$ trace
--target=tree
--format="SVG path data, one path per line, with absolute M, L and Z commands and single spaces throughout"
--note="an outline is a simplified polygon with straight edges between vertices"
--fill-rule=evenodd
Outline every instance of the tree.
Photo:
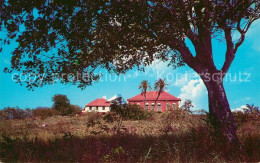
M 18 107 L 14 108 L 16 107 L 7 107 L 1 110 L 0 111 L 0 120 L 18 119 L 22 119 L 29 118 L 31 116 L 28 111 L 28 109 L 25 110 L 21 109 Z
M 154 86 L 154 90 L 158 92 L 158 93 L 157 97 L 155 101 L 155 106 L 156 104 L 158 99 L 161 93 L 165 90 L 167 85 L 165 81 L 165 79 L 159 79 L 155 82 Z
M 71 114 L 71 107 L 70 102 L 66 95 L 65 95 L 57 94 L 59 95 L 54 95 L 52 99 L 53 103 L 53 109 L 57 111 L 59 114 L 63 115 L 67 115 Z
M 30 89 L 48 84 L 52 84 L 54 79 L 58 79 L 62 74 L 62 82 L 77 84 L 82 88 L 99 79 L 100 75 L 95 73 L 96 68 L 106 68 L 110 72 L 118 74 L 123 73 L 137 66 L 141 71 L 144 66 L 151 64 L 154 59 L 169 60 L 174 67 L 183 65 L 185 63 L 199 74 L 208 91 L 209 111 L 210 116 L 218 122 L 221 127 L 220 131 L 230 144 L 238 143 L 234 118 L 231 112 L 223 84 L 223 80 L 233 60 L 238 49 L 245 40 L 245 35 L 252 23 L 259 18 L 259 0 L 173 0 L 169 1 L 157 0 L 130 1 L 120 0 L 116 1 L 96 0 L 76 0 L 72 1 L 52 0 L 29 0 L 25 1 L 19 0 L 0 0 L 1 7 L 0 30 L 7 31 L 7 36 L 1 43 L 1 48 L 13 39 L 18 42 L 18 46 L 12 54 L 11 68 L 4 70 L 7 72 L 16 71 L 39 74 L 33 82 L 28 79 L 26 86 Z M 225 61 L 221 69 L 217 69 L 213 61 L 212 38 L 224 36 L 227 47 Z M 186 44 L 186 40 L 191 40 L 197 54 L 192 54 Z M 241 34 L 238 41 L 233 41 L 232 34 L 235 31 Z M 69 73 L 78 74 L 74 78 Z M 22 82 L 17 76 L 17 82 Z
M 190 107 L 191 108 L 195 106 L 193 105 L 191 100 L 189 99 L 185 100 L 185 101 L 181 107 L 179 107 L 185 111 L 187 111 L 191 113 Z
M 260 111 L 258 106 L 254 106 L 254 104 L 246 104 L 246 106 L 248 109 L 249 110 L 244 109 L 245 112 L 248 113 L 259 115 L 258 114 L 260 115 Z
M 145 107 L 146 99 L 146 95 L 147 91 L 152 89 L 149 82 L 147 80 L 143 80 L 139 86 L 138 88 L 141 89 L 141 95 L 145 96 L 144 97 L 144 105 Z

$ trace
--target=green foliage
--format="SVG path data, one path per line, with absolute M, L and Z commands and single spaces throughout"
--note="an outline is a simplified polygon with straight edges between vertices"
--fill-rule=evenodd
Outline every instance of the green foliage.
M 137 120 L 144 120 L 152 117 L 153 116 L 153 112 L 150 112 L 144 109 L 138 105 L 134 105 L 136 104 L 132 105 L 130 104 L 126 107 L 126 111 L 125 115 L 126 119 Z
M 128 105 L 111 105 L 111 112 L 116 114 L 117 115 L 121 116 L 124 120 L 141 120 L 151 118 L 153 113 L 145 110 L 141 107 L 135 104 L 130 104 Z M 106 115 L 110 117 L 112 116 L 110 115 Z
M 158 93 L 155 103 L 155 105 L 161 93 L 166 89 L 168 88 L 165 86 L 169 85 L 165 82 L 165 79 L 161 79 L 161 78 L 157 80 L 154 85 L 154 90 L 158 92 Z
M 71 110 L 72 112 L 70 102 L 66 95 L 57 94 L 59 95 L 54 95 L 52 99 L 53 103 L 53 109 L 56 111 L 61 115 L 67 115 L 71 114 Z
M 55 111 L 56 113 L 57 111 L 57 114 L 65 116 L 66 115 L 72 115 L 79 114 L 81 113 L 81 109 L 80 107 L 76 105 L 72 105 L 70 104 L 70 100 L 68 99 L 66 95 L 58 94 L 56 95 L 54 95 L 52 99 L 53 103 L 53 107 L 52 107 Z
M 147 81 L 149 80 L 143 80 L 138 87 L 138 89 L 141 89 L 141 93 L 145 98 L 146 100 L 146 95 L 147 91 L 151 90 L 153 88 L 149 85 L 151 84 Z
M 208 31 L 210 37 L 214 37 L 224 30 L 230 29 L 239 31 L 244 35 L 248 28 L 240 29 L 240 22 L 247 22 L 248 26 L 259 17 L 259 2 L 255 0 L 243 1 L 239 0 L 229 1 L 228 2 L 215 0 L 209 1 L 187 1 L 179 2 L 150 0 L 148 1 L 104 1 L 98 0 L 78 1 L 80 0 L 62 2 L 58 0 L 49 1 L 45 0 L 41 1 L 29 0 L 25 2 L 21 0 L 1 0 L 1 6 L 0 31 L 7 31 L 7 36 L 0 47 L 1 50 L 4 44 L 8 44 L 14 39 L 18 42 L 19 46 L 14 50 L 11 62 L 12 64 L 11 70 L 15 70 L 27 73 L 34 72 L 45 75 L 45 77 L 39 76 L 33 83 L 27 82 L 28 88 L 37 87 L 49 84 L 53 81 L 53 74 L 66 74 L 63 80 L 64 83 L 69 83 L 77 84 L 79 81 L 79 87 L 83 88 L 87 85 L 91 85 L 92 81 L 99 80 L 99 75 L 94 75 L 95 69 L 101 67 L 119 73 L 123 73 L 135 66 L 141 67 L 152 63 L 156 58 L 164 61 L 169 60 L 171 65 L 181 66 L 185 62 L 192 67 L 191 60 L 195 61 L 187 48 L 185 44 L 185 39 L 189 38 L 196 47 L 200 47 L 203 42 L 204 38 L 209 36 L 200 31 Z M 82 72 L 88 74 L 84 76 L 79 75 L 81 80 L 75 79 L 69 81 L 68 73 L 75 73 Z M 52 48 L 57 48 L 57 53 L 50 53 Z M 55 75 L 55 79 L 60 78 Z

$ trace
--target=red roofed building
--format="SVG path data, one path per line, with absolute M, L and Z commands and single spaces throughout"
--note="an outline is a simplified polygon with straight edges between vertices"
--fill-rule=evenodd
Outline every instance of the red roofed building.
M 83 112 L 98 112 L 102 113 L 110 111 L 110 106 L 111 104 L 104 98 L 99 98 L 95 100 L 86 105 L 84 109 L 83 108 Z
M 156 91 L 151 91 L 146 93 L 146 101 L 143 94 L 139 94 L 127 100 L 129 103 L 130 104 L 135 104 L 139 105 L 147 110 L 151 110 L 164 112 L 167 108 L 174 107 L 178 106 L 181 99 L 174 96 L 164 91 L 161 93 L 156 103 L 156 107 L 155 104 L 155 102 L 158 95 L 158 92 Z

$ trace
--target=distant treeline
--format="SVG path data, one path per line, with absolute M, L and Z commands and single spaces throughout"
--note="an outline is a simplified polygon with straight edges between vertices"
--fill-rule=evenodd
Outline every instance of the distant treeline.
M 64 116 L 73 115 L 81 113 L 81 109 L 79 106 L 75 105 L 71 105 L 69 100 L 66 95 L 57 94 L 59 95 L 54 95 L 52 99 L 53 103 L 53 106 L 49 108 L 50 107 L 38 107 L 34 109 L 26 109 L 24 110 L 18 107 L 7 107 L 1 110 L 0 111 L 0 120 L 18 119 L 22 119 L 29 118 L 39 117 L 42 119 L 44 119 L 50 116 L 56 115 L 60 115 Z
M 44 107 L 38 107 L 34 109 L 26 109 L 24 110 L 18 107 L 7 107 L 1 110 L 0 111 L 0 120 L 19 119 L 24 119 L 28 118 L 39 117 L 42 119 L 44 119 L 50 116 L 59 115 L 72 115 L 79 114 L 81 113 L 81 109 L 79 106 L 73 105 L 67 110 L 69 110 L 67 114 L 64 114 L 59 112 L 52 108 Z

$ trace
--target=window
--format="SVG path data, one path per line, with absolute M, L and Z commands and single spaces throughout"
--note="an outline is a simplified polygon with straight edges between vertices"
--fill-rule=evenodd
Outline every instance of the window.
M 154 110 L 155 106 L 155 104 L 153 102 L 151 105 L 151 109 Z
M 92 110 L 92 107 L 89 107 L 89 110 Z
M 166 108 L 167 110 L 171 109 L 171 107 L 169 103 L 167 103 L 167 107 Z
M 157 111 L 161 111 L 161 104 L 159 102 L 157 105 Z
M 105 110 L 105 106 L 103 106 L 103 110 Z
M 177 108 L 176 107 L 176 104 L 174 102 L 172 105 L 173 109 Z
M 146 103 L 145 108 L 147 110 L 149 110 L 149 105 L 150 104 Z

